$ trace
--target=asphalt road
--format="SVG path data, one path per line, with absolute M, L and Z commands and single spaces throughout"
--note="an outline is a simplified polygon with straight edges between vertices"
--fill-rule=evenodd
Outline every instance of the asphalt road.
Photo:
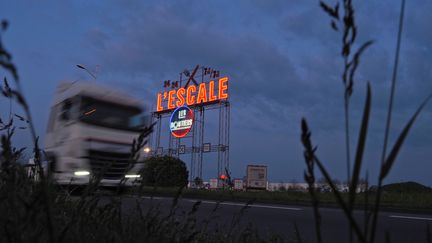
M 261 234 L 278 234 L 283 236 L 287 239 L 294 238 L 294 223 L 298 227 L 301 237 L 304 242 L 316 242 L 315 224 L 312 208 L 306 207 L 279 205 L 258 204 L 252 204 L 242 215 L 238 224 L 243 227 L 250 223 L 257 227 Z M 427 233 L 426 228 L 429 223 L 432 230 L 432 215 L 410 214 L 385 212 L 381 212 L 378 219 L 377 238 L 376 242 L 385 242 L 385 236 L 388 233 L 392 243 L 427 242 Z M 237 217 L 244 206 L 244 203 L 226 202 L 219 203 L 216 211 L 212 214 L 217 202 L 213 201 L 189 199 L 180 199 L 178 206 L 177 213 L 179 214 L 190 211 L 192 207 L 197 201 L 202 201 L 196 214 L 197 220 L 204 220 L 210 216 L 213 226 L 224 227 L 229 230 L 233 219 Z M 324 242 L 349 242 L 348 222 L 341 209 L 327 208 L 320 208 L 322 219 L 322 234 Z M 150 205 L 157 206 L 162 213 L 168 213 L 172 204 L 172 198 L 154 197 L 143 197 L 138 199 L 143 209 L 150 208 Z M 126 208 L 131 207 L 135 207 L 136 198 L 132 197 L 124 198 L 124 204 Z M 364 212 L 360 211 L 356 211 L 354 216 L 361 221 L 364 217 Z

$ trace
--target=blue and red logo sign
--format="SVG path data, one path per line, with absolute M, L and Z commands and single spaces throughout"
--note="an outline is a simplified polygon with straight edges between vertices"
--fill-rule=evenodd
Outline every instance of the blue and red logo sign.
M 181 106 L 174 110 L 174 111 L 171 116 L 170 121 L 170 127 L 171 133 L 174 137 L 179 138 L 185 137 L 188 134 L 192 127 L 194 119 L 194 115 L 192 110 L 189 107 L 185 106 Z

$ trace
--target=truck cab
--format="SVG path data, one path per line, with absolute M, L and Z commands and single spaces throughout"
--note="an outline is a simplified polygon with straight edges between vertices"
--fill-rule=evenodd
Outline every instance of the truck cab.
M 142 102 L 112 88 L 105 87 L 95 83 L 85 82 L 61 82 L 57 88 L 50 112 L 45 139 L 45 152 L 48 157 L 50 174 L 55 181 L 60 184 L 87 184 L 92 176 L 96 176 L 101 179 L 101 186 L 115 186 L 122 180 L 126 179 L 128 184 L 140 177 L 138 173 L 142 164 L 136 163 L 131 163 L 131 150 L 133 140 L 139 135 L 139 131 L 145 126 L 146 120 L 144 114 L 145 109 Z M 141 151 L 139 155 L 141 160 L 146 155 Z

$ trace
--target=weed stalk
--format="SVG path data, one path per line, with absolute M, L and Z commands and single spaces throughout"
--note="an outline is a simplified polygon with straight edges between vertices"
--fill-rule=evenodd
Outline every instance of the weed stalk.
M 399 55 L 400 49 L 401 39 L 403 28 L 403 23 L 405 7 L 405 0 L 401 0 L 401 9 L 400 13 L 398 30 L 397 39 L 396 51 L 393 69 L 389 100 L 386 122 L 385 130 L 384 141 L 381 158 L 381 173 L 384 166 L 386 156 L 389 133 L 391 125 L 391 121 L 393 106 L 393 102 L 394 98 L 397 75 L 398 66 L 399 62 Z M 378 181 L 378 185 L 375 204 L 374 209 L 371 229 L 370 242 L 374 242 L 378 215 L 379 213 L 380 200 L 381 198 L 383 178 L 380 177 Z

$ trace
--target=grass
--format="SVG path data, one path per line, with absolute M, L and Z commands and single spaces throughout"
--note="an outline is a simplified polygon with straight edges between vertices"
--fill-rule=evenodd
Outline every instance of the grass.
M 383 183 L 389 174 L 408 135 L 415 121 L 426 104 L 431 99 L 432 95 L 426 97 L 402 129 L 392 147 L 389 149 L 389 136 L 392 120 L 393 103 L 397 78 L 400 48 L 405 8 L 405 0 L 401 0 L 401 9 L 399 19 L 397 42 L 389 98 L 383 143 L 380 164 L 377 188 L 372 197 L 369 193 L 361 195 L 357 194 L 354 189 L 358 186 L 367 141 L 372 99 L 372 85 L 368 80 L 363 113 L 358 130 L 358 137 L 355 154 L 352 162 L 351 144 L 350 113 L 350 102 L 354 89 L 354 85 L 357 81 L 355 77 L 356 71 L 363 53 L 374 41 L 368 41 L 359 44 L 356 42 L 358 35 L 354 8 L 352 0 L 337 1 L 333 6 L 320 0 L 320 5 L 323 10 L 330 18 L 331 28 L 340 34 L 342 40 L 341 55 L 343 62 L 342 82 L 344 86 L 344 91 L 345 149 L 347 169 L 347 176 L 349 183 L 348 201 L 341 193 L 337 191 L 332 178 L 323 161 L 319 159 L 317 148 L 312 141 L 312 133 L 305 118 L 301 121 L 301 139 L 304 149 L 304 157 L 307 169 L 304 174 L 304 178 L 308 182 L 314 209 L 317 242 L 322 242 L 321 235 L 321 219 L 319 211 L 319 199 L 313 188 L 315 180 L 315 167 L 322 174 L 332 190 L 337 204 L 343 211 L 349 223 L 349 242 L 354 242 L 355 238 L 360 242 L 375 242 L 378 216 L 381 208 L 385 205 L 386 199 L 397 200 L 402 198 L 384 194 Z M 362 224 L 354 218 L 353 212 L 357 205 L 361 204 L 363 199 L 365 220 Z M 408 202 L 412 204 L 418 196 L 414 196 Z M 391 241 L 388 236 L 387 242 Z M 429 238 L 429 230 L 427 234 Z
M 0 242 L 62 242 L 183 242 L 283 242 L 282 238 L 276 235 L 262 236 L 253 225 L 241 226 L 237 221 L 248 208 L 246 204 L 237 215 L 233 215 L 233 223 L 230 228 L 214 226 L 211 230 L 207 228 L 207 224 L 198 224 L 194 214 L 199 210 L 200 202 L 195 203 L 192 209 L 186 213 L 177 212 L 177 199 L 182 191 L 177 188 L 170 192 L 175 192 L 171 209 L 168 213 L 162 213 L 155 207 L 151 207 L 147 210 L 142 209 L 140 200 L 136 200 L 135 206 L 128 212 L 124 211 L 123 196 L 114 194 L 110 196 L 98 194 L 90 186 L 78 197 L 71 197 L 68 192 L 63 190 L 48 180 L 44 183 L 30 180 L 21 166 L 16 164 L 12 167 L 2 169 L 0 176 L 0 232 Z M 51 218 L 47 217 L 47 204 L 50 208 Z M 51 219 L 52 229 L 47 227 Z M 213 211 L 217 210 L 216 206 Z

